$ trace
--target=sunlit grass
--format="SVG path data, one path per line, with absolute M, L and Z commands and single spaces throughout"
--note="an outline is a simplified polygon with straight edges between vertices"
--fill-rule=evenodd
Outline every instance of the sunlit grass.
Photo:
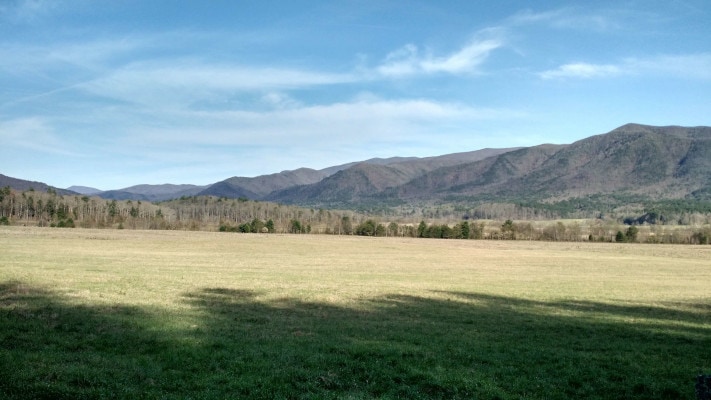
M 709 351 L 711 344 L 710 246 L 438 240 L 284 235 L 251 235 L 191 232 L 28 229 L 13 227 L 0 229 L 1 261 L 0 270 L 0 398 L 406 398 L 693 398 L 694 375 L 711 369 Z

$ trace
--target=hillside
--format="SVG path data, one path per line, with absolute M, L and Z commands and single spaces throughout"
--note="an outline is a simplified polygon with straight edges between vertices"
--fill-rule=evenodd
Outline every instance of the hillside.
M 632 199 L 639 204 L 680 201 L 689 209 L 711 202 L 711 127 L 658 127 L 635 124 L 627 124 L 607 133 L 586 138 L 570 144 L 544 144 L 527 148 L 487 149 L 423 158 L 404 157 L 376 158 L 356 163 L 349 163 L 318 170 L 306 168 L 255 177 L 233 177 L 208 186 L 182 185 L 139 185 L 119 190 L 99 193 L 102 198 L 156 201 L 201 195 L 271 201 L 308 207 L 351 209 L 376 206 L 383 207 L 410 204 L 448 206 L 467 209 L 486 203 L 526 204 L 535 208 L 549 208 L 559 203 L 577 199 L 577 210 L 612 208 L 629 203 Z M 10 186 L 15 189 L 46 191 L 49 186 L 42 183 L 25 181 L 0 175 L 0 187 Z M 585 199 L 595 199 L 594 205 Z
M 532 191 L 544 198 L 567 197 L 604 193 L 623 192 L 647 196 L 653 199 L 683 198 L 710 185 L 709 174 L 711 163 L 711 129 L 702 130 L 684 129 L 677 127 L 655 128 L 638 125 L 626 125 L 605 135 L 599 135 L 574 143 L 557 153 L 541 167 L 522 180 L 511 183 L 511 193 L 519 194 L 525 191 Z
M 392 186 L 402 184 L 408 181 L 408 175 L 400 170 L 391 166 L 360 163 L 338 172 L 312 185 L 303 185 L 284 189 L 268 195 L 265 199 L 272 201 L 297 204 L 326 205 L 333 206 L 337 205 L 350 204 L 370 195 L 376 194 Z
M 686 198 L 711 187 L 711 128 L 652 127 L 630 124 L 603 135 L 593 136 L 565 146 L 537 146 L 505 154 L 491 159 L 432 172 L 400 189 L 405 193 L 413 186 L 418 187 L 419 198 L 430 198 L 438 194 L 468 196 L 488 195 L 509 198 L 532 198 L 548 201 L 599 194 L 625 193 L 646 196 L 653 200 Z M 427 182 L 423 188 L 422 181 Z
M 211 195 L 221 197 L 235 198 L 242 197 L 252 199 L 260 199 L 275 191 L 285 188 L 300 185 L 305 185 L 315 183 L 328 176 L 327 173 L 307 168 L 299 168 L 301 169 L 254 177 L 233 177 L 216 183 L 199 192 L 200 195 Z
M 517 148 L 508 148 L 504 149 L 484 149 L 476 151 L 457 153 L 435 157 L 402 159 L 394 158 L 387 162 L 371 162 L 371 160 L 353 165 L 321 180 L 311 185 L 295 186 L 271 193 L 264 199 L 284 203 L 331 207 L 352 206 L 364 201 L 385 201 L 383 194 L 388 192 L 430 172 L 444 168 L 485 159 L 517 150 Z M 397 202 L 398 198 L 392 199 Z
M 69 190 L 56 188 L 41 182 L 31 181 L 15 178 L 0 174 L 0 188 L 9 187 L 15 190 L 22 191 L 34 190 L 41 192 L 45 192 L 49 189 L 56 191 L 56 193 L 63 195 L 73 195 L 79 193 Z
M 562 145 L 542 145 L 522 149 L 487 158 L 483 160 L 441 168 L 425 174 L 397 189 L 397 197 L 405 199 L 426 199 L 447 194 L 460 193 L 495 193 L 504 190 L 511 180 L 522 177 L 539 167 L 560 149 L 566 147 Z
M 317 170 L 305 168 L 254 177 L 234 177 L 215 183 L 198 194 L 232 198 L 242 197 L 252 199 L 284 201 L 288 203 L 326 198 L 330 201 L 340 201 L 348 195 L 349 188 L 341 195 L 335 194 L 342 188 L 347 188 L 352 184 L 360 186 L 356 189 L 359 195 L 377 192 L 382 189 L 402 184 L 415 177 L 437 168 L 478 160 L 514 149 L 484 149 L 480 150 L 426 158 L 408 157 L 374 158 L 359 162 L 353 162 Z M 323 182 L 323 187 L 312 190 L 301 187 Z M 352 169 L 353 171 L 334 177 L 335 182 L 328 179 L 337 174 Z
M 505 152 L 478 160 L 416 171 L 423 164 L 410 161 L 383 166 L 355 166 L 314 184 L 281 191 L 268 196 L 271 200 L 308 206 L 357 206 L 361 204 L 423 202 L 462 202 L 475 203 L 483 201 L 518 202 L 550 202 L 599 195 L 633 196 L 651 201 L 682 199 L 691 200 L 711 200 L 711 127 L 656 127 L 634 124 L 628 124 L 608 133 L 587 138 L 568 145 L 542 145 Z
M 160 201 L 168 200 L 185 196 L 193 196 L 198 194 L 206 187 L 186 184 L 178 185 L 173 184 L 151 185 L 144 184 L 142 185 L 137 185 L 118 190 L 113 190 L 97 193 L 98 196 L 106 199 L 123 200 Z
M 87 195 L 97 195 L 102 192 L 101 190 L 91 187 L 82 186 L 78 186 L 74 185 L 76 186 L 71 186 L 66 189 L 80 194 Z

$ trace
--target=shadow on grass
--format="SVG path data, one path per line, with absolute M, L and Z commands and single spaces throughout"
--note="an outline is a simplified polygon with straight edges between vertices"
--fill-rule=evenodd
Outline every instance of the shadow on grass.
M 670 305 L 666 307 L 642 307 L 583 302 L 543 302 L 473 293 L 438 292 L 429 297 L 394 295 L 365 300 L 353 309 L 289 298 L 264 303 L 254 291 L 211 287 L 183 295 L 194 316 L 167 315 L 165 310 L 118 306 L 77 306 L 55 293 L 15 282 L 0 282 L 0 397 L 14 399 L 49 398 L 364 398 L 512 398 L 568 399 L 573 398 L 694 398 L 694 375 L 710 368 L 711 314 L 708 304 Z M 169 322 L 180 318 L 193 321 L 182 325 Z

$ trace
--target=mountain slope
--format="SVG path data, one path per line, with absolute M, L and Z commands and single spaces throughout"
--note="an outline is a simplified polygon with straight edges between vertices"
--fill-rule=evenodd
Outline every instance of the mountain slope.
M 298 204 L 337 206 L 346 206 L 365 201 L 374 201 L 383 200 L 383 196 L 389 191 L 431 171 L 448 166 L 485 159 L 492 156 L 510 152 L 516 149 L 485 149 L 476 151 L 458 153 L 435 157 L 400 159 L 386 159 L 392 162 L 373 162 L 369 160 L 344 169 L 313 184 L 286 188 L 272 193 L 265 197 L 266 200 Z
M 314 184 L 291 187 L 277 191 L 267 196 L 266 200 L 297 204 L 304 203 L 316 205 L 327 204 L 332 205 L 348 204 L 373 194 L 378 193 L 394 185 L 405 183 L 408 179 L 408 175 L 398 169 L 385 165 L 377 165 L 365 163 L 361 163 L 338 172 Z
M 105 199 L 126 200 L 157 201 L 169 200 L 186 196 L 191 196 L 196 195 L 206 187 L 186 184 L 178 185 L 173 184 L 151 185 L 143 185 L 138 185 L 118 190 L 111 190 L 98 193 L 99 196 Z
M 510 187 L 513 193 L 528 190 L 548 197 L 559 195 L 565 197 L 573 195 L 587 195 L 595 193 L 609 193 L 619 191 L 624 191 L 660 197 L 669 197 L 673 193 L 663 192 L 673 185 L 675 171 L 679 162 L 688 152 L 694 140 L 681 138 L 668 132 L 648 130 L 644 127 L 626 126 L 607 134 L 595 136 L 574 143 L 554 155 L 540 168 L 526 177 L 526 181 L 520 180 L 512 183 Z
M 198 194 L 233 198 L 242 197 L 253 199 L 292 202 L 316 200 L 320 197 L 330 202 L 346 202 L 367 194 L 377 192 L 385 188 L 405 183 L 410 179 L 437 168 L 480 159 L 512 150 L 513 149 L 485 149 L 476 151 L 458 153 L 426 158 L 408 157 L 374 158 L 359 162 L 354 162 L 330 167 L 320 170 L 305 168 L 249 178 L 250 177 L 234 177 L 215 183 Z M 308 189 L 300 187 L 319 183 L 328 178 L 333 178 L 323 183 L 323 188 Z M 350 184 L 358 186 L 354 194 L 350 189 L 340 190 L 339 187 L 347 188 Z M 338 173 L 351 170 L 349 173 L 338 175 Z M 375 182 L 368 182 L 371 178 Z
M 328 175 L 324 172 L 306 168 L 301 168 L 296 170 L 282 172 L 268 175 L 264 175 L 251 178 L 245 177 L 233 177 L 216 183 L 201 191 L 199 195 L 209 195 L 234 198 L 239 197 L 244 197 L 252 199 L 261 199 L 272 192 L 293 186 L 311 184 L 320 181 Z
M 101 193 L 102 191 L 98 189 L 90 187 L 82 186 L 71 186 L 66 189 L 80 194 L 87 195 L 95 195 Z
M 688 196 L 711 185 L 711 128 L 653 127 L 629 124 L 605 134 L 584 139 L 569 145 L 545 145 L 523 149 L 478 162 L 433 171 L 399 188 L 399 196 L 423 199 L 445 195 L 470 196 L 497 196 L 505 198 L 533 198 L 541 200 L 551 200 L 605 193 L 623 193 L 644 195 L 652 199 L 670 199 Z
M 346 208 L 377 205 L 399 204 L 407 202 L 435 203 L 519 202 L 549 204 L 568 199 L 598 196 L 658 200 L 711 201 L 711 127 L 659 127 L 628 123 L 608 133 L 586 138 L 567 145 L 546 144 L 532 147 L 511 149 L 489 149 L 424 158 L 377 158 L 358 163 L 349 163 L 318 170 L 304 168 L 251 178 L 235 177 L 204 187 L 189 185 L 140 185 L 120 190 L 100 193 L 105 198 L 155 201 L 194 195 L 210 195 L 235 198 L 240 197 L 307 206 Z M 46 184 L 21 180 L 0 175 L 0 187 L 9 186 L 18 190 L 48 190 Z M 73 193 L 57 189 L 57 193 Z
M 79 193 L 69 190 L 56 188 L 41 182 L 29 181 L 11 177 L 1 174 L 0 175 L 0 188 L 9 187 L 15 190 L 22 191 L 33 190 L 43 192 L 45 192 L 49 189 L 55 190 L 57 194 L 64 195 L 74 195 Z
M 525 148 L 487 158 L 483 160 L 441 168 L 425 174 L 409 182 L 398 189 L 398 197 L 409 199 L 426 199 L 430 197 L 445 194 L 460 193 L 475 194 L 490 193 L 494 194 L 505 189 L 507 184 L 512 180 L 526 175 L 538 168 L 565 145 L 541 145 L 533 147 Z
M 413 201 L 423 202 L 474 201 L 509 201 L 518 200 L 551 202 L 600 194 L 617 194 L 641 196 L 650 200 L 675 199 L 711 199 L 711 127 L 657 127 L 634 124 L 628 124 L 605 134 L 590 137 L 568 145 L 555 145 L 549 144 L 500 152 L 475 160 L 467 159 L 471 154 L 450 155 L 425 159 L 409 160 L 386 165 L 370 165 L 362 163 L 339 172 L 314 184 L 290 188 L 275 192 L 268 196 L 269 200 L 302 205 L 328 207 L 352 207 L 376 202 L 399 203 Z
M 671 127 L 652 127 L 630 124 L 603 135 L 594 136 L 574 143 L 557 153 L 538 170 L 526 177 L 526 181 L 511 182 L 512 193 L 521 193 L 526 190 L 551 198 L 557 196 L 568 197 L 604 193 L 622 192 L 647 196 L 653 199 L 663 199 L 682 198 L 701 188 L 711 185 L 709 178 L 710 164 L 711 129 Z

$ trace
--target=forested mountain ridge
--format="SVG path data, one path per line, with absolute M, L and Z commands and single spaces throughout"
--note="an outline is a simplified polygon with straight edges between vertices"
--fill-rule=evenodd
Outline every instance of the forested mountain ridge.
M 233 198 L 241 197 L 262 200 L 286 198 L 286 202 L 296 203 L 321 198 L 342 201 L 352 189 L 359 195 L 365 195 L 377 192 L 386 188 L 402 184 L 419 175 L 438 168 L 478 160 L 515 149 L 486 149 L 425 158 L 409 157 L 376 158 L 334 166 L 318 170 L 304 168 L 251 178 L 241 177 L 233 177 L 214 184 L 202 191 L 200 195 L 212 195 Z M 323 182 L 322 187 L 312 191 L 306 186 L 320 183 Z
M 496 202 L 539 202 L 550 203 L 568 199 L 602 195 L 633 196 L 651 201 L 687 199 L 711 201 L 711 127 L 655 127 L 629 123 L 606 134 L 593 136 L 568 145 L 540 145 L 506 152 L 479 160 L 440 167 L 409 176 L 395 173 L 402 164 L 393 164 L 385 166 L 356 166 L 314 184 L 274 193 L 267 198 L 273 201 L 307 206 L 340 207 L 375 203 L 400 204 L 411 202 L 465 203 Z M 386 185 L 382 183 L 384 176 L 392 177 Z
M 364 163 L 359 163 L 347 169 L 339 171 L 333 175 L 325 178 L 317 183 L 286 188 L 269 194 L 266 199 L 272 201 L 296 204 L 312 204 L 317 205 L 324 204 L 335 205 L 348 204 L 368 196 L 379 193 L 390 187 L 408 182 L 408 174 L 392 166 L 386 165 L 376 165 Z
M 646 196 L 652 199 L 675 199 L 698 196 L 711 188 L 711 128 L 653 127 L 629 124 L 605 134 L 584 139 L 568 145 L 544 145 L 526 148 L 481 161 L 433 171 L 399 188 L 398 197 L 423 199 L 441 196 L 475 197 L 484 195 L 506 198 L 532 198 L 548 201 L 599 194 L 625 193 Z
M 397 189 L 396 197 L 406 199 L 424 199 L 431 196 L 436 196 L 458 193 L 477 193 L 486 190 L 490 192 L 503 191 L 512 179 L 519 178 L 528 174 L 540 166 L 561 148 L 566 145 L 552 145 L 548 144 L 525 148 L 474 162 L 438 169 L 423 175 Z
M 628 123 L 608 133 L 589 137 L 570 144 L 546 144 L 523 148 L 489 149 L 424 158 L 402 157 L 374 159 L 316 170 L 304 168 L 251 178 L 235 177 L 207 186 L 183 185 L 139 185 L 117 191 L 101 192 L 99 196 L 110 199 L 126 199 L 146 201 L 163 201 L 173 198 L 207 195 L 225 198 L 241 198 L 272 201 L 309 207 L 355 209 L 376 205 L 389 206 L 412 204 L 452 204 L 469 207 L 484 203 L 533 204 L 537 207 L 573 199 L 615 197 L 618 204 L 623 204 L 629 197 L 653 202 L 678 200 L 711 202 L 711 127 L 650 126 Z M 0 186 L 21 190 L 47 190 L 47 184 L 25 181 L 0 175 Z
M 434 157 L 402 159 L 393 158 L 391 163 L 384 162 L 374 163 L 369 161 L 361 162 L 340 171 L 314 184 L 290 187 L 271 193 L 264 199 L 279 202 L 327 207 L 356 206 L 361 202 L 382 201 L 392 190 L 428 173 L 444 168 L 482 160 L 517 150 L 520 148 L 505 148 L 503 149 L 485 149 L 468 152 L 457 153 Z
M 8 187 L 20 191 L 26 191 L 33 190 L 43 192 L 50 190 L 52 190 L 61 195 L 73 195 L 79 193 L 66 189 L 59 189 L 42 182 L 30 181 L 12 177 L 0 174 L 0 188 Z
M 80 186 L 74 185 L 76 186 L 70 186 L 67 190 L 75 192 L 84 195 L 95 195 L 102 192 L 101 190 L 92 187 Z
M 711 128 L 651 127 L 634 124 L 629 124 L 603 135 L 594 136 L 574 143 L 557 152 L 540 168 L 530 174 L 525 181 L 521 180 L 512 183 L 510 192 L 519 194 L 525 191 L 537 192 L 541 198 L 575 197 L 603 193 L 627 193 L 649 197 L 653 199 L 678 199 L 692 197 L 711 186 Z
M 315 183 L 327 177 L 329 173 L 307 168 L 300 168 L 300 169 L 272 174 L 253 177 L 234 177 L 218 182 L 207 187 L 198 194 L 203 195 L 212 195 L 220 197 L 235 198 L 242 197 L 252 199 L 261 199 L 273 192 L 288 187 Z
M 152 185 L 142 184 L 118 190 L 113 190 L 96 193 L 101 197 L 106 199 L 125 200 L 158 201 L 168 200 L 185 196 L 192 196 L 197 195 L 206 187 L 187 184 L 176 185 L 172 184 Z

